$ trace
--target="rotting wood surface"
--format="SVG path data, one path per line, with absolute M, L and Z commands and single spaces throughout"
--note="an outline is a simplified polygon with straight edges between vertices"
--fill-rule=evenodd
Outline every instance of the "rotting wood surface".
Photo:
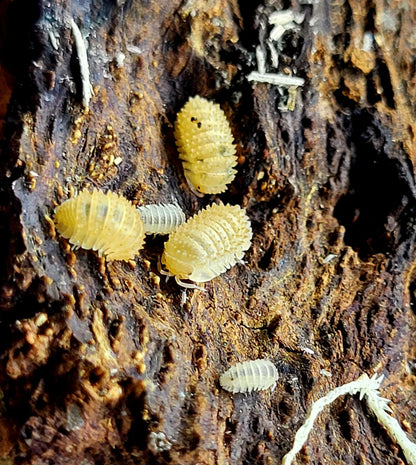
M 297 29 L 284 34 L 279 52 L 279 72 L 288 69 L 307 81 L 298 92 L 294 111 L 279 110 L 285 97 L 272 85 L 249 83 L 245 77 L 256 68 L 255 46 L 262 44 L 267 51 L 268 16 L 289 4 L 226 1 L 94 2 L 2 1 L 2 52 L 0 112 L 4 115 L 0 189 L 2 241 L 1 258 L 1 381 L 0 454 L 2 464 L 248 464 L 280 464 L 314 399 L 362 374 L 385 373 L 382 395 L 392 400 L 393 414 L 416 441 L 416 353 L 414 341 L 416 192 L 415 187 L 415 6 L 408 2 L 294 2 L 293 7 L 306 16 Z M 219 198 L 246 208 L 254 229 L 253 244 L 242 263 L 205 285 L 207 292 L 190 290 L 182 306 L 182 290 L 171 280 L 158 279 L 157 263 L 164 247 L 162 238 L 149 238 L 135 261 L 106 263 L 90 251 L 74 250 L 57 235 L 51 220 L 55 206 L 86 186 L 119 192 L 138 204 L 176 201 L 190 215 Z M 238 176 L 224 195 L 195 198 L 185 183 L 173 138 L 174 116 L 189 97 L 197 93 L 220 103 L 231 122 L 239 159 Z M 356 397 L 339 400 L 322 414 L 296 463 L 365 463 L 402 464 L 405 457 Z M 281 375 L 275 391 L 233 396 L 219 388 L 218 378 L 232 363 L 264 357 L 275 362 Z M 79 62 L 70 25 L 72 17 L 85 39 L 93 94 L 87 110 L 83 108 Z

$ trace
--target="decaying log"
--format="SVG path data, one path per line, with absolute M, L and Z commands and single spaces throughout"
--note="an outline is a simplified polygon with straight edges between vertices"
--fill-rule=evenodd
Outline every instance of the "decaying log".
M 0 460 L 2 464 L 248 464 L 280 464 L 314 400 L 363 374 L 384 373 L 381 394 L 392 400 L 393 413 L 412 440 L 416 440 L 416 393 L 415 298 L 416 158 L 415 6 L 410 2 L 361 1 L 239 2 L 233 0 L 183 1 L 1 1 L 0 113 L 3 120 L 0 192 L 2 244 L 0 261 L 1 317 L 1 370 Z M 89 250 L 75 250 L 55 232 L 53 208 L 85 187 L 116 191 L 138 204 L 177 202 L 189 216 L 218 199 L 245 207 L 252 222 L 254 237 L 245 261 L 205 285 L 206 291 L 188 290 L 183 304 L 182 289 L 159 275 L 158 264 L 165 238 L 148 237 L 144 248 L 132 262 L 107 262 Z M 220 103 L 230 121 L 237 147 L 238 175 L 225 194 L 197 198 L 187 187 L 172 135 L 175 115 L 189 97 L 198 94 Z M 321 414 L 296 463 L 379 463 L 394 465 L 405 463 L 404 455 L 357 397 L 341 398 Z M 265 357 L 277 364 L 280 375 L 275 391 L 233 395 L 219 388 L 218 377 L 235 362 Z M 246 79 L 260 64 L 266 73 L 292 74 L 305 80 L 296 90 Z M 283 10 L 296 12 L 297 20 L 273 43 L 270 14 Z M 273 64 L 273 50 L 280 60 Z

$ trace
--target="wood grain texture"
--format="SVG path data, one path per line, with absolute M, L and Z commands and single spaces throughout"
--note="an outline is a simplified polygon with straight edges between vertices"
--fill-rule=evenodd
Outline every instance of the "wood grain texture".
M 382 395 L 393 400 L 394 415 L 416 441 L 415 257 L 416 191 L 415 185 L 416 83 L 414 77 L 414 4 L 396 1 L 293 2 L 293 7 L 306 14 L 303 23 L 285 35 L 279 55 L 279 72 L 291 70 L 307 82 L 298 90 L 294 111 L 281 111 L 286 95 L 271 85 L 249 83 L 245 77 L 256 68 L 255 47 L 262 43 L 267 51 L 268 15 L 288 2 L 182 1 L 25 2 L 5 2 L 7 30 L 1 33 L 2 66 L 11 76 L 5 98 L 8 104 L 3 127 L 0 164 L 0 233 L 4 239 L 0 249 L 1 457 L 2 463 L 63 465 L 82 464 L 260 465 L 280 464 L 312 402 L 334 387 L 357 378 L 362 373 L 385 373 Z M 235 267 L 206 285 L 207 292 L 189 291 L 184 306 L 177 285 L 158 278 L 157 263 L 163 251 L 164 238 L 148 238 L 140 258 L 128 263 L 106 263 L 91 254 L 75 254 L 69 247 L 63 250 L 51 220 L 55 207 L 74 192 L 86 187 L 117 191 L 136 204 L 177 202 L 189 217 L 217 199 L 245 207 L 253 227 L 253 244 L 242 266 Z M 229 190 L 219 196 L 198 199 L 187 188 L 177 156 L 173 131 L 174 117 L 190 96 L 198 94 L 220 103 L 229 120 L 236 143 L 239 171 Z M 345 398 L 324 411 L 296 463 L 378 463 L 398 465 L 405 461 L 400 451 L 354 398 Z M 222 391 L 217 379 L 229 365 L 254 357 L 275 360 L 281 378 L 272 394 L 261 392 L 245 400 Z M 83 108 L 79 64 L 68 17 L 73 17 L 86 43 L 90 77 L 94 92 L 87 111 Z

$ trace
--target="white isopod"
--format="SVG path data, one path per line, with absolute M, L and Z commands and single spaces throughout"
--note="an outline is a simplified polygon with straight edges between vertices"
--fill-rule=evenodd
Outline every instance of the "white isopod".
M 222 374 L 219 381 L 222 388 L 233 393 L 243 393 L 268 389 L 274 386 L 279 376 L 277 369 L 271 361 L 263 359 L 257 359 L 236 364 Z
M 186 218 L 184 213 L 178 205 L 172 204 L 153 204 L 149 205 L 136 207 L 144 223 L 145 234 L 169 234 L 175 230 L 180 225 L 185 222 Z

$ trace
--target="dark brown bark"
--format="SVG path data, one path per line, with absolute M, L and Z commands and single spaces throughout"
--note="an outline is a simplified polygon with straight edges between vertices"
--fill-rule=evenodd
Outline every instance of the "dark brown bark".
M 391 399 L 394 415 L 416 441 L 416 353 L 414 341 L 416 192 L 415 187 L 415 6 L 411 2 L 317 1 L 291 5 L 306 16 L 300 28 L 285 35 L 280 53 L 280 71 L 287 67 L 306 79 L 291 113 L 278 110 L 283 97 L 273 85 L 248 83 L 246 76 L 256 67 L 255 49 L 265 32 L 266 17 L 273 11 L 289 7 L 288 2 L 244 3 L 231 0 L 142 2 L 136 1 L 34 2 L 2 1 L 2 52 L 0 114 L 4 116 L 0 187 L 2 243 L 1 252 L 1 371 L 0 462 L 22 464 L 278 464 L 288 450 L 314 399 L 362 374 L 385 373 L 382 395 Z M 253 244 L 244 262 L 205 285 L 207 292 L 189 291 L 185 305 L 180 304 L 182 290 L 172 281 L 158 280 L 157 264 L 165 240 L 149 238 L 136 261 L 107 263 L 88 250 L 73 251 L 56 233 L 51 220 L 55 206 L 86 185 L 115 191 L 140 204 L 176 201 L 191 215 L 217 198 L 246 207 L 254 228 Z M 196 198 L 186 186 L 171 131 L 177 110 L 195 93 L 220 102 L 230 119 L 239 154 L 238 176 L 224 195 Z M 401 451 L 356 397 L 339 400 L 320 416 L 306 446 L 297 457 L 297 463 L 378 463 L 397 465 L 405 461 Z M 282 373 L 275 391 L 233 396 L 219 388 L 218 376 L 232 364 L 253 358 L 270 358 Z M 83 109 L 79 64 L 69 21 L 73 17 L 89 45 L 88 58 L 94 93 L 88 110 Z M 374 38 L 370 49 L 362 44 Z

